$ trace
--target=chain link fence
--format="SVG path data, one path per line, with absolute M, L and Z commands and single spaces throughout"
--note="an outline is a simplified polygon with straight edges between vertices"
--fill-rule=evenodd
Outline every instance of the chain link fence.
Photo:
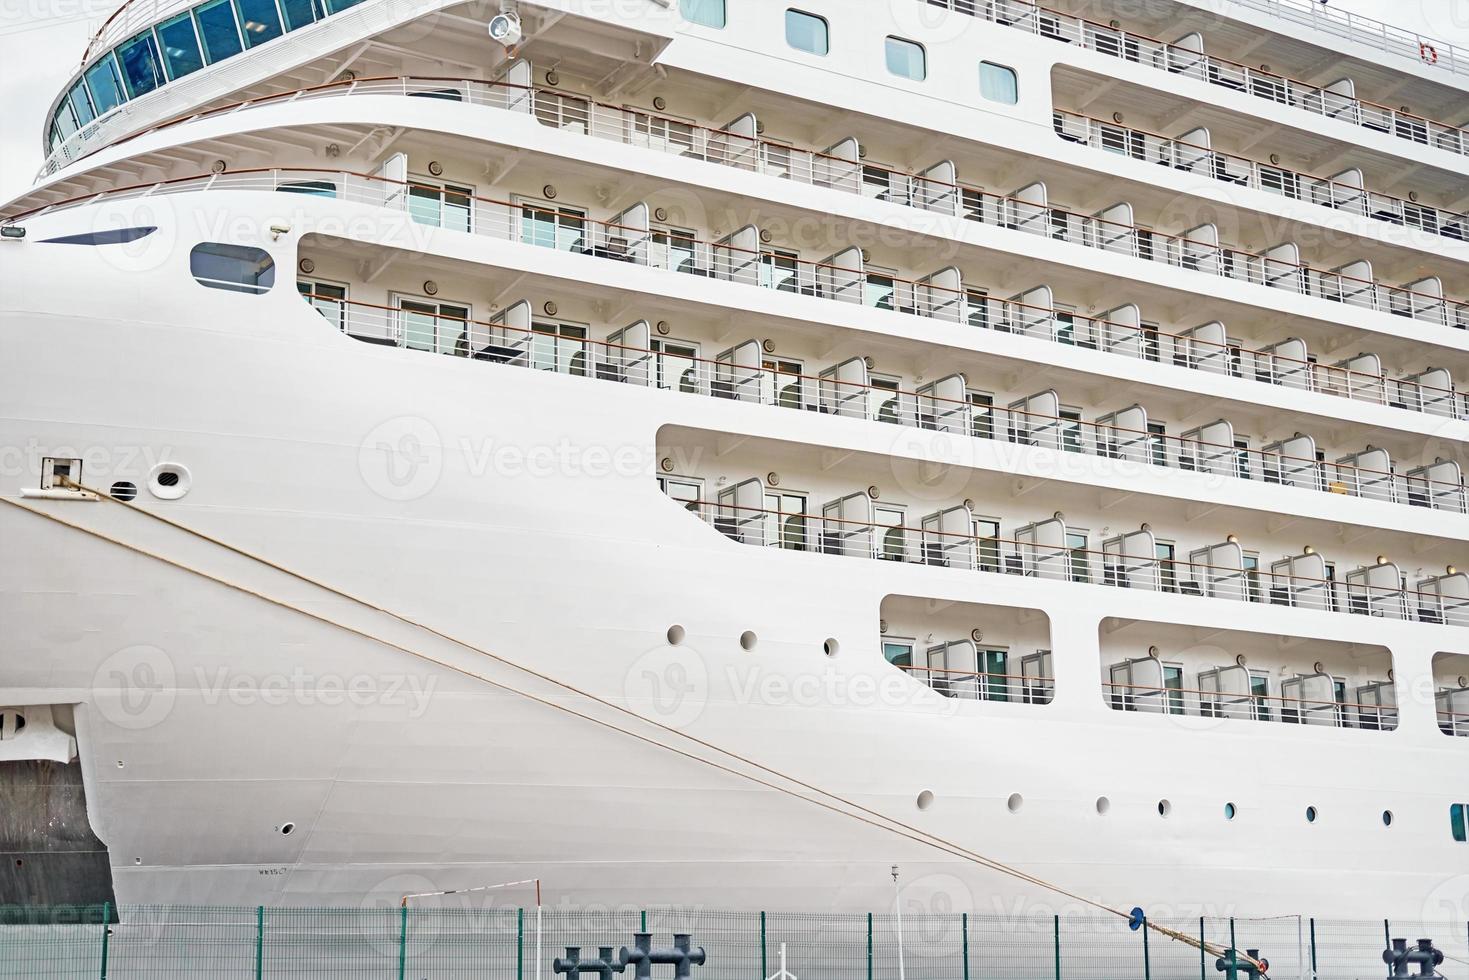
M 693 980 L 767 980 L 784 966 L 787 980 L 1197 980 L 1228 975 L 1217 968 L 1215 955 L 1115 918 L 1037 916 L 919 915 L 831 914 L 664 909 L 650 910 L 390 907 L 352 909 L 160 906 L 98 907 L 61 909 L 0 908 L 0 977 L 30 980 L 131 980 L 135 978 L 208 977 L 224 980 L 347 980 L 551 980 L 553 960 L 575 946 L 584 960 L 596 960 L 607 947 L 615 964 L 620 947 L 633 945 L 636 932 L 651 932 L 655 947 L 669 947 L 675 933 L 687 933 L 707 951 L 707 964 L 692 968 Z M 1173 919 L 1157 923 L 1220 947 L 1261 951 L 1275 980 L 1373 980 L 1389 975 L 1381 954 L 1392 938 L 1430 937 L 1446 957 L 1443 974 L 1469 977 L 1469 922 L 1435 924 L 1329 920 L 1293 916 L 1268 919 Z M 672 974 L 667 966 L 654 968 L 657 978 Z

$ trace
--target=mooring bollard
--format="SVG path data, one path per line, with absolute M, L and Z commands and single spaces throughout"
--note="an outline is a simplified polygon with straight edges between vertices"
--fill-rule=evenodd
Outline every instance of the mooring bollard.
M 1268 961 L 1261 957 L 1258 949 L 1247 949 L 1245 953 L 1247 958 L 1241 957 L 1238 950 L 1230 948 L 1226 955 L 1216 960 L 1216 970 L 1225 973 L 1227 980 L 1259 980 L 1264 974 L 1264 970 L 1268 970 Z
M 564 974 L 574 978 L 584 974 L 596 974 L 600 980 L 611 980 L 613 973 L 622 973 L 625 969 L 625 964 L 613 958 L 612 947 L 599 947 L 599 959 L 592 960 L 580 958 L 581 947 L 566 947 L 566 956 L 555 958 L 553 962 L 553 973 Z
M 1394 938 L 1390 947 L 1383 952 L 1382 957 L 1385 963 L 1390 967 L 1389 980 L 1412 977 L 1418 980 L 1442 980 L 1442 975 L 1436 969 L 1444 961 L 1444 954 L 1434 947 L 1431 939 L 1423 938 L 1418 939 L 1416 948 L 1409 949 L 1406 939 Z M 1414 975 L 1409 972 L 1410 965 L 1417 965 L 1420 971 Z
M 618 962 L 624 967 L 630 964 L 634 966 L 636 980 L 650 980 L 652 965 L 674 965 L 674 980 L 686 980 L 691 974 L 691 966 L 706 964 L 706 953 L 702 947 L 690 948 L 690 934 L 674 934 L 674 944 L 672 949 L 652 949 L 650 932 L 635 933 L 635 948 L 622 947 L 619 952 Z

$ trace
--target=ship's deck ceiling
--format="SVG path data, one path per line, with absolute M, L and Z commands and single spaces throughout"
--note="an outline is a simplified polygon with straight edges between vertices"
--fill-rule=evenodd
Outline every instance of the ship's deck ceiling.
M 742 435 L 729 440 L 724 432 L 667 423 L 658 430 L 659 451 L 677 447 L 690 459 L 699 448 L 728 476 L 782 473 L 782 485 L 795 490 L 795 474 L 811 473 L 818 464 L 823 485 L 849 485 L 854 492 L 876 484 L 885 502 L 910 505 L 908 526 L 916 525 L 918 517 L 971 498 L 978 501 L 1016 500 L 1034 520 L 1044 520 L 1056 512 L 1073 515 L 1073 523 L 1088 527 L 1097 540 L 1149 522 L 1160 538 L 1188 535 L 1194 522 L 1206 518 L 1212 524 L 1238 536 L 1245 549 L 1259 551 L 1262 565 L 1311 545 L 1328 560 L 1348 565 L 1346 546 L 1356 555 L 1380 553 L 1396 561 L 1412 584 L 1464 556 L 1464 541 L 1451 538 L 1437 538 L 1234 506 L 1203 505 L 1179 497 L 1098 487 L 1082 482 L 1017 476 L 996 470 L 970 469 L 961 480 L 962 466 L 940 477 L 941 495 L 928 489 L 936 485 L 933 462 L 843 449 L 815 454 L 808 443 Z M 1190 540 L 1189 548 L 1206 543 Z
M 1350 643 L 1305 636 L 1296 636 L 1109 617 L 1102 621 L 1101 633 L 1103 653 L 1112 647 L 1135 647 L 1142 649 L 1154 644 L 1166 651 L 1182 651 L 1206 644 L 1217 645 L 1227 650 L 1226 664 L 1242 653 L 1254 668 L 1271 667 L 1274 658 L 1287 651 L 1293 661 L 1319 660 L 1326 664 L 1341 665 L 1345 657 L 1364 667 L 1376 667 L 1384 670 L 1392 665 L 1390 653 L 1386 648 L 1373 644 Z
M 1242 432 L 1268 432 L 1280 427 L 1280 411 L 1273 404 L 1273 388 L 1259 384 L 1259 400 L 1202 400 L 1188 389 L 1159 386 L 1022 359 L 960 351 L 940 345 L 919 345 L 905 338 L 854 332 L 843 327 L 775 317 L 754 317 L 745 310 L 719 308 L 680 299 L 614 292 L 600 284 L 542 276 L 324 235 L 308 234 L 301 239 L 301 254 L 328 254 L 351 263 L 362 280 L 417 283 L 430 278 L 439 282 L 446 295 L 456 295 L 450 284 L 471 283 L 499 307 L 524 299 L 536 306 L 545 299 L 579 300 L 596 308 L 611 330 L 641 318 L 664 319 L 702 331 L 732 345 L 778 328 L 816 348 L 831 351 L 833 362 L 858 354 L 871 356 L 888 371 L 911 377 L 937 378 L 966 367 L 978 383 L 978 364 L 1012 388 L 1037 391 L 1054 386 L 1067 404 L 1077 399 L 1117 408 L 1136 402 L 1147 408 L 1152 417 L 1167 419 L 1180 429 L 1226 417 Z M 1422 436 L 1356 423 L 1350 415 L 1301 419 L 1298 426 L 1319 439 L 1345 445 L 1369 443 L 1387 450 L 1396 459 L 1416 458 L 1423 450 Z M 1455 459 L 1469 469 L 1469 447 L 1441 439 L 1435 455 Z
M 1282 33 L 1271 33 L 1211 12 L 1166 0 L 1131 0 L 1121 21 L 1122 29 L 1170 43 L 1196 30 L 1204 36 L 1204 53 L 1254 67 L 1268 65 L 1271 71 L 1305 82 L 1324 86 L 1344 77 L 1353 78 L 1359 98 L 1390 105 L 1408 104 L 1414 113 L 1452 124 L 1467 121 L 1461 117 L 1469 95 L 1448 82 L 1438 83 L 1397 71 L 1373 61 L 1354 58 L 1312 41 L 1318 35 L 1282 19 L 1274 21 Z M 1103 23 L 1109 18 L 1094 0 L 1039 0 L 1043 6 Z M 1412 61 L 1384 55 L 1385 63 L 1411 65 Z M 1445 68 L 1445 79 L 1455 78 Z
M 1197 126 L 1209 127 L 1216 149 L 1263 161 L 1273 152 L 1280 152 L 1283 166 L 1327 178 L 1352 167 L 1363 168 L 1367 189 L 1404 197 L 1412 189 L 1451 209 L 1469 208 L 1469 184 L 1463 176 L 1349 143 L 1310 130 L 1269 122 L 1164 91 L 1059 65 L 1053 71 L 1053 95 L 1056 107 L 1103 119 L 1121 111 L 1128 126 L 1174 136 Z M 1411 154 L 1418 146 L 1404 141 L 1405 153 Z

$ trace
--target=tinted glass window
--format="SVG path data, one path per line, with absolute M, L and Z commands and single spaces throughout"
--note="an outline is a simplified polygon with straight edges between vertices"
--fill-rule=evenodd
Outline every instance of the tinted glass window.
M 1469 811 L 1469 805 L 1458 803 L 1450 805 L 1451 834 L 1454 840 L 1463 843 L 1469 842 L 1469 826 L 1466 826 L 1466 811 Z
M 684 18 L 692 23 L 722 30 L 726 25 L 726 0 L 680 0 L 680 9 Z
M 893 74 L 922 82 L 926 77 L 926 57 L 924 48 L 920 44 L 896 37 L 886 38 L 886 61 L 888 69 Z
M 123 73 L 129 98 L 136 98 L 155 89 L 163 80 L 152 30 L 133 38 L 119 46 L 116 50 Z
M 317 9 L 314 0 L 280 0 L 280 7 L 286 19 L 286 31 L 292 31 L 313 23 L 316 18 Z
M 242 46 L 236 23 L 234 10 L 229 0 L 211 0 L 195 8 L 194 12 L 206 60 L 212 64 L 241 52 Z
M 124 101 L 121 84 L 113 56 L 110 52 L 86 72 L 86 79 L 97 115 L 104 114 Z
M 78 125 L 69 102 L 63 101 L 58 107 L 53 120 L 56 139 L 65 140 L 77 130 Z
M 69 94 L 69 100 L 72 106 L 79 124 L 84 126 L 95 117 L 86 88 L 82 82 L 78 82 L 71 90 Z
M 329 13 L 336 13 L 349 8 L 361 2 L 361 0 L 325 0 Z
M 275 5 L 275 0 L 236 0 L 236 4 L 243 36 L 248 47 L 252 47 L 278 37 L 283 32 L 279 12 Z
M 819 16 L 792 9 L 786 11 L 786 40 L 794 48 L 814 54 L 825 56 L 829 51 L 829 31 L 827 21 Z
M 187 12 L 162 23 L 155 29 L 162 49 L 162 57 L 169 79 L 176 79 L 200 69 L 203 65 L 203 60 L 191 15 Z
M 257 294 L 266 292 L 273 286 L 275 275 L 274 261 L 264 249 L 248 246 L 205 242 L 195 246 L 190 253 L 190 270 L 196 280 L 205 287 Z
M 980 65 L 980 87 L 982 97 L 988 100 L 1008 104 L 1016 104 L 1018 100 L 1018 87 L 1016 74 L 1011 68 L 983 61 Z
M 67 244 L 90 245 L 124 244 L 144 237 L 156 231 L 156 226 L 139 226 L 90 232 L 42 240 L 37 244 Z

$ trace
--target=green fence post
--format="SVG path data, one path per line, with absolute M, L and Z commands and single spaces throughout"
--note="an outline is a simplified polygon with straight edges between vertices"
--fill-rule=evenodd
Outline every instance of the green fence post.
M 1311 971 L 1313 979 L 1317 976 L 1318 968 L 1315 924 L 1314 917 L 1309 920 L 1310 928 L 1310 945 Z
M 1204 933 L 1205 919 L 1201 915 L 1199 927 L 1199 936 L 1200 944 L 1199 948 L 1200 960 L 1200 976 L 1201 980 L 1207 980 L 1206 955 L 1204 945 L 1205 937 Z
M 1059 924 L 1059 913 L 1053 917 L 1054 953 L 1055 980 L 1061 980 L 1061 946 Z
M 255 980 L 262 980 L 263 974 L 263 931 L 264 923 L 263 906 L 257 906 L 257 925 L 255 965 Z
M 760 980 L 764 980 L 769 976 L 767 962 L 767 929 L 766 912 L 761 911 L 759 916 L 760 928 L 760 963 L 761 967 Z
M 111 902 L 105 902 L 103 907 L 102 924 L 103 928 L 102 935 L 100 966 L 100 980 L 107 980 L 110 938 Z
M 962 913 L 961 923 L 963 965 L 963 980 L 970 980 L 968 921 L 967 912 Z
M 647 932 L 647 913 L 645 909 L 640 912 L 640 932 Z
M 1233 960 L 1237 961 L 1236 931 L 1235 926 L 1235 920 L 1232 916 L 1230 919 L 1230 950 Z
M 1384 919 L 1384 927 L 1385 949 L 1392 947 L 1392 941 L 1390 924 L 1388 919 Z
M 517 980 L 522 980 L 524 961 L 524 908 L 520 906 L 517 910 L 517 951 L 516 974 Z
M 1140 931 L 1142 932 L 1143 944 L 1144 968 L 1144 976 L 1145 980 L 1151 980 L 1149 939 L 1148 934 L 1149 930 L 1146 917 L 1144 915 Z
M 404 980 L 406 972 L 406 936 L 408 913 L 408 908 L 406 901 L 400 905 L 400 930 L 398 964 L 398 980 Z
M 867 968 L 866 971 L 867 980 L 873 980 L 873 914 L 869 912 L 867 916 L 866 961 Z

